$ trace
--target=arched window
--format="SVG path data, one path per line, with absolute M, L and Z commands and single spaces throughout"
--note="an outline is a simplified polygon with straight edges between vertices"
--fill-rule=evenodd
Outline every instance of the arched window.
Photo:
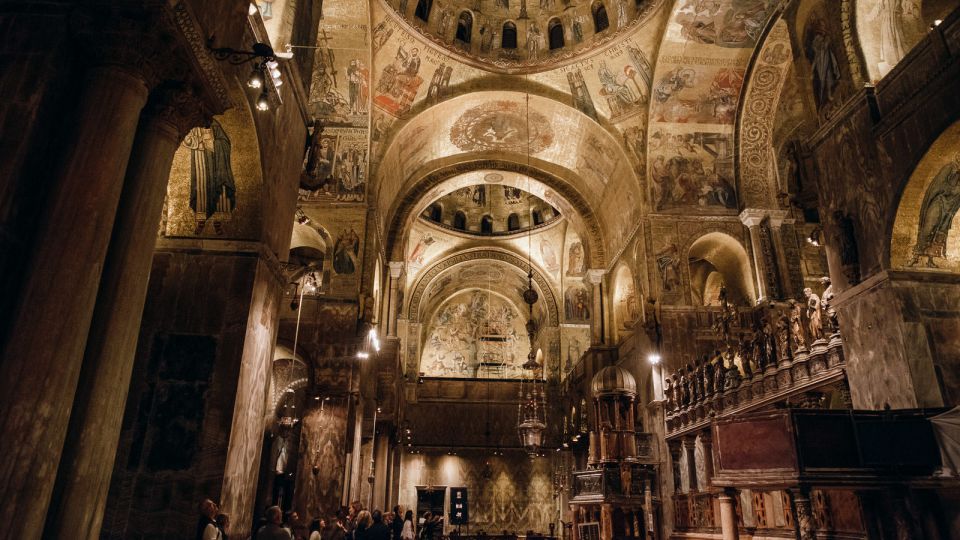
M 510 21 L 503 24 L 501 39 L 501 48 L 506 49 L 517 49 L 517 32 L 516 25 Z
M 467 222 L 466 215 L 462 212 L 458 211 L 454 217 L 453 223 L 453 227 L 458 230 L 466 230 L 466 220 Z
M 429 213 L 430 211 L 430 219 L 435 222 L 440 223 L 442 220 L 442 206 L 439 204 L 433 204 L 430 208 Z
M 432 5 L 432 0 L 418 0 L 418 2 L 415 11 L 415 16 L 426 23 L 428 21 Z
M 540 225 L 544 222 L 542 214 L 540 211 L 535 209 L 531 213 L 532 222 L 534 226 Z
M 548 28 L 549 48 L 552 50 L 561 48 L 565 45 L 564 38 L 564 32 L 562 24 L 558 18 L 553 18 L 548 24 Z
M 471 41 L 472 28 L 473 18 L 469 11 L 463 11 L 459 16 L 457 24 L 456 35 L 455 34 L 456 39 L 464 43 L 469 44 Z
M 513 213 L 508 216 L 507 225 L 508 231 L 516 231 L 520 229 L 520 225 L 519 216 Z
M 608 28 L 609 26 L 609 21 L 606 9 L 602 1 L 598 0 L 591 7 L 593 17 L 595 32 L 598 33 Z
M 493 234 L 493 220 L 489 215 L 485 215 L 481 220 L 481 234 Z

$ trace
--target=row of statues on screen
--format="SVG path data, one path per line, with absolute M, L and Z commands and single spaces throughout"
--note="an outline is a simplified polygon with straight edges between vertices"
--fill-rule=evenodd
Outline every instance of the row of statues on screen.
M 728 346 L 725 351 L 716 351 L 713 357 L 705 356 L 695 365 L 689 364 L 665 379 L 665 393 L 672 408 L 681 407 L 701 398 L 738 387 L 744 379 L 750 380 L 756 374 L 778 366 L 781 362 L 793 360 L 796 354 L 807 349 L 808 342 L 814 348 L 827 345 L 826 336 L 838 333 L 839 328 L 836 311 L 832 305 L 833 295 L 829 280 L 825 279 L 826 289 L 821 297 L 808 288 L 804 290 L 805 302 L 790 300 L 783 306 L 769 305 L 766 313 L 755 322 L 751 337 L 740 333 L 738 342 Z

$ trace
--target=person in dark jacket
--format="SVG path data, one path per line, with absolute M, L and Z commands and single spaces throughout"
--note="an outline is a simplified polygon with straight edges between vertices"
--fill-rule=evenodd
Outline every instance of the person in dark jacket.
M 390 530 L 383 522 L 383 516 L 381 510 L 374 510 L 372 514 L 372 524 L 364 531 L 363 540 L 390 540 Z

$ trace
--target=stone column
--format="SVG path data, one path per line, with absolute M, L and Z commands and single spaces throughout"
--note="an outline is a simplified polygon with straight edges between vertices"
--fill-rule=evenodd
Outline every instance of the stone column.
M 600 525 L 600 536 L 601 540 L 613 540 L 613 505 L 608 503 L 602 503 L 600 512 L 601 516 Z
M 113 223 L 139 118 L 147 99 L 148 88 L 144 78 L 116 65 L 91 68 L 78 88 L 77 112 L 62 120 L 67 132 L 53 177 L 36 181 L 50 185 L 43 222 L 34 239 L 35 247 L 15 312 L 8 313 L 10 332 L 0 360 L 0 409 L 5 417 L 0 432 L 0 489 L 9 496 L 0 514 L 7 525 L 1 538 L 38 538 L 42 531 L 62 450 Z
M 793 502 L 794 521 L 797 529 L 798 540 L 815 540 L 816 536 L 814 531 L 814 527 L 811 503 L 808 492 L 805 488 L 799 488 L 790 490 L 792 496 Z
M 701 482 L 697 474 L 695 452 L 696 440 L 694 436 L 689 436 L 684 436 L 682 440 L 684 455 L 686 462 L 687 470 L 689 481 L 689 491 L 694 492 L 699 491 L 701 486 Z
M 155 93 L 143 114 L 136 134 L 101 280 L 67 435 L 45 533 L 49 537 L 98 538 L 117 446 L 143 311 L 158 225 L 172 160 L 181 138 L 192 125 L 203 120 L 198 100 L 183 92 L 162 90 Z
M 762 209 L 746 209 L 740 215 L 741 222 L 748 228 L 751 241 L 751 250 L 753 255 L 754 269 L 756 274 L 757 296 L 758 303 L 777 297 L 776 276 L 776 270 L 773 264 L 769 248 L 764 241 L 761 225 L 766 216 L 767 211 Z
M 604 310 L 603 311 L 602 283 L 604 272 L 602 269 L 591 269 L 586 272 L 587 281 L 593 286 L 592 289 L 591 336 L 591 345 L 602 345 L 605 341 Z
M 704 477 L 701 482 L 705 489 L 710 483 L 714 473 L 712 449 L 712 434 L 710 430 L 706 430 L 701 432 L 698 436 L 703 449 L 704 469 Z
M 403 262 L 394 261 L 389 263 L 389 296 L 388 300 L 387 333 L 388 336 L 397 336 L 397 325 L 398 311 L 400 307 L 398 304 L 399 284 L 404 266 Z
M 769 210 L 769 222 L 773 248 L 776 259 L 780 287 L 784 298 L 795 298 L 802 297 L 802 291 L 795 291 L 793 289 L 784 242 L 782 225 L 787 224 L 792 224 L 795 220 L 789 217 L 787 210 Z
M 722 536 L 722 540 L 738 540 L 739 536 L 739 532 L 735 507 L 735 493 L 731 490 L 726 490 L 718 496 L 720 511 L 720 516 Z

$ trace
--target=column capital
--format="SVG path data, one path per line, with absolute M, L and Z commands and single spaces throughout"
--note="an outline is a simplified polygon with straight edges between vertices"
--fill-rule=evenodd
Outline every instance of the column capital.
M 152 91 L 149 97 L 145 112 L 167 123 L 176 131 L 178 138 L 183 138 L 192 128 L 209 126 L 212 120 L 213 114 L 206 106 L 203 99 L 189 86 L 183 83 L 170 81 L 163 84 Z
M 742 223 L 746 226 L 751 228 L 757 226 L 767 217 L 768 211 L 764 209 L 750 208 L 742 211 L 739 216 Z
M 790 213 L 786 210 L 769 210 L 768 212 L 770 220 L 770 226 L 774 229 L 779 229 L 784 224 L 793 224 L 796 220 L 788 215 Z
M 392 261 L 388 263 L 389 270 L 391 278 L 396 279 L 402 275 L 404 268 L 405 263 L 401 261 Z
M 592 284 L 597 285 L 602 283 L 602 279 L 605 274 L 605 270 L 601 269 L 588 269 L 586 273 L 587 281 Z

